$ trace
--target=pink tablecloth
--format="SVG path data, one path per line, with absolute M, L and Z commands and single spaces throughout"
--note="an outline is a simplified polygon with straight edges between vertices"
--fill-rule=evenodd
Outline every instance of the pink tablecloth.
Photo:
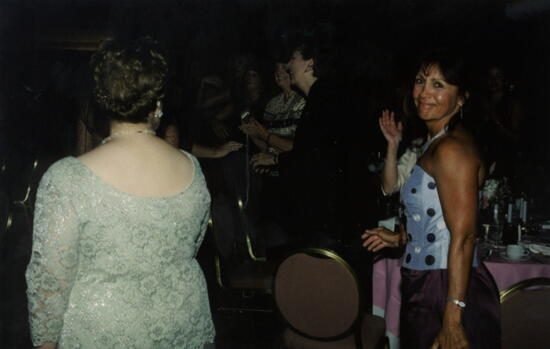
M 401 300 L 400 287 L 401 278 L 400 273 L 400 264 L 398 259 L 382 258 L 374 264 L 373 277 L 373 314 L 385 317 L 386 325 L 387 335 L 390 340 L 390 349 L 399 349 L 399 321 Z M 495 281 L 499 291 L 506 289 L 513 284 L 523 280 L 535 277 L 550 277 L 550 264 L 518 263 L 514 263 L 495 261 L 493 262 L 484 262 L 491 273 Z

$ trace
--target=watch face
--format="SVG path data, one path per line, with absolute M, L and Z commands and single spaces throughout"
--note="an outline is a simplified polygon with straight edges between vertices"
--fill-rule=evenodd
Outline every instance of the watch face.
M 461 308 L 465 308 L 466 307 L 466 303 L 462 301 L 456 299 L 452 299 L 450 298 L 447 300 L 453 303 Z

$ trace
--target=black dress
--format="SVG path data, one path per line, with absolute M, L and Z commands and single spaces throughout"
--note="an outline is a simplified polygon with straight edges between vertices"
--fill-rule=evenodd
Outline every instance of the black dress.
M 354 103 L 344 88 L 336 82 L 319 79 L 314 83 L 309 92 L 304 110 L 296 131 L 293 150 L 279 155 L 280 174 L 287 186 L 285 193 L 288 211 L 286 225 L 288 230 L 301 238 L 300 243 L 311 245 L 324 245 L 337 241 L 347 241 L 360 247 L 360 234 L 364 228 L 375 225 L 379 218 L 376 211 L 379 192 L 379 182 L 377 177 L 366 170 L 366 165 L 357 160 L 357 152 L 368 153 L 368 149 L 361 149 L 362 139 L 366 135 L 354 132 L 356 118 L 352 110 Z

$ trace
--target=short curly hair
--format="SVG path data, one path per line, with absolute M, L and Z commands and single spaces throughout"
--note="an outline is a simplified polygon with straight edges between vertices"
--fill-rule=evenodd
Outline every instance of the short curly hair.
M 92 57 L 90 64 L 92 68 L 95 85 L 93 94 L 98 108 L 109 121 L 113 121 L 137 123 L 146 122 L 150 113 L 156 108 L 156 103 L 163 98 L 168 73 L 168 69 L 165 57 L 161 54 L 158 44 L 148 36 L 131 41 L 121 41 L 110 39 L 103 42 Z

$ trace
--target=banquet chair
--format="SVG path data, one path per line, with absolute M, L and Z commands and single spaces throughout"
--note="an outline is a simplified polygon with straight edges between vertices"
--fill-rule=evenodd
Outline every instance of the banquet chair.
M 9 194 L 15 208 L 20 208 L 28 211 L 32 215 L 36 192 L 41 178 L 53 160 L 44 158 L 30 152 L 24 152 L 19 154 L 19 159 L 12 159 L 12 162 L 7 164 L 7 170 L 9 173 Z
M 276 266 L 274 262 L 258 254 L 250 236 L 250 227 L 239 201 L 223 194 L 217 194 L 212 201 L 212 207 L 211 218 L 209 222 L 209 228 L 212 233 L 215 247 L 215 264 L 216 282 L 220 291 L 218 295 L 219 310 L 255 311 L 268 312 L 273 311 L 273 304 L 271 295 L 273 275 Z
M 501 309 L 502 341 L 502 349 L 520 348 L 539 349 L 548 348 L 550 341 L 550 278 L 532 278 L 517 283 L 500 293 Z
M 363 292 L 355 273 L 347 262 L 334 252 L 328 249 L 308 248 L 296 252 L 285 258 L 276 271 L 274 283 L 274 297 L 279 312 L 286 326 L 282 336 L 283 346 L 292 349 L 299 348 L 304 349 L 343 348 L 378 349 L 387 346 L 384 319 L 366 312 L 362 298 Z

